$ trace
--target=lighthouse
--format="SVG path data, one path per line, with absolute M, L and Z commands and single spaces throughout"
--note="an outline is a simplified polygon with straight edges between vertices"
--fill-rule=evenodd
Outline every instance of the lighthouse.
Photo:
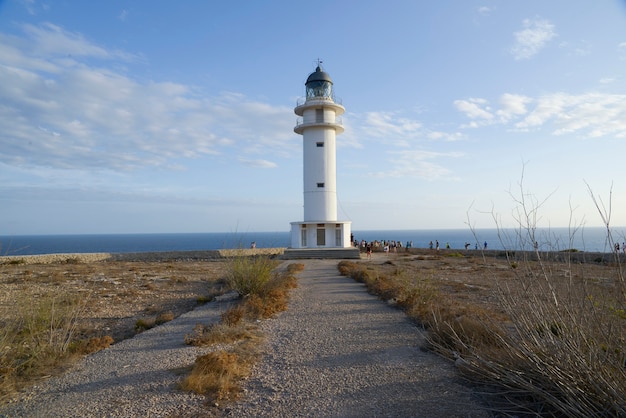
M 304 221 L 291 222 L 291 249 L 335 249 L 351 247 L 351 222 L 337 220 L 336 136 L 345 131 L 340 117 L 346 110 L 334 96 L 332 78 L 321 68 L 321 61 L 316 68 L 308 77 L 305 84 L 306 94 L 304 98 L 299 100 L 293 112 L 299 117 L 293 131 L 303 137 L 303 179 Z

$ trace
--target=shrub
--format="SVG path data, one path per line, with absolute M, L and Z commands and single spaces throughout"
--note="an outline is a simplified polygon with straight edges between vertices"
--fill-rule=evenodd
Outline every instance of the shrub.
M 212 401 L 231 400 L 236 398 L 240 391 L 238 383 L 241 379 L 248 375 L 252 366 L 260 355 L 256 344 L 250 342 L 241 345 L 232 351 L 220 350 L 197 357 L 191 372 L 180 384 L 181 389 L 191 391 L 208 396 Z
M 495 273 L 493 281 L 498 302 L 509 318 L 507 332 L 493 333 L 494 343 L 481 345 L 454 339 L 464 345 L 463 369 L 478 381 L 499 388 L 507 397 L 511 404 L 508 414 L 529 413 L 533 415 L 578 417 L 601 416 L 626 416 L 626 321 L 615 311 L 625 307 L 626 285 L 619 255 L 614 253 L 613 271 L 602 286 L 596 286 L 587 273 L 574 274 L 574 264 L 570 257 L 578 251 L 571 247 L 558 253 L 561 257 L 544 257 L 537 249 L 535 236 L 538 208 L 542 205 L 520 185 L 519 196 L 513 198 L 519 206 L 515 212 L 515 219 L 518 224 L 514 246 L 518 248 L 532 247 L 518 258 L 518 268 L 514 269 L 517 286 L 501 286 Z M 609 225 L 611 205 L 606 211 L 604 204 L 589 191 L 606 228 L 608 245 L 613 246 L 612 233 Z M 579 227 L 570 227 L 570 246 Z
M 139 333 L 152 328 L 156 325 L 155 324 L 154 320 L 152 320 L 144 318 L 139 318 L 135 323 L 134 331 Z
M 94 337 L 87 340 L 81 340 L 71 344 L 70 349 L 72 353 L 84 355 L 94 353 L 109 347 L 114 341 L 112 337 L 107 335 L 102 337 Z
M 273 270 L 278 265 L 276 261 L 266 256 L 235 256 L 230 259 L 226 280 L 229 287 L 243 296 L 257 294 L 271 280 Z
M 175 317 L 174 313 L 170 311 L 165 312 L 161 313 L 156 317 L 155 322 L 156 325 L 160 325 L 173 320 Z

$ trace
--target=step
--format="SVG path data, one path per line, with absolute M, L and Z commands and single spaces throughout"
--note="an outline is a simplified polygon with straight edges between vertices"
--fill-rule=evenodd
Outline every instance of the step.
M 281 258 L 284 259 L 360 259 L 360 251 L 356 248 L 311 248 L 297 249 L 287 248 Z

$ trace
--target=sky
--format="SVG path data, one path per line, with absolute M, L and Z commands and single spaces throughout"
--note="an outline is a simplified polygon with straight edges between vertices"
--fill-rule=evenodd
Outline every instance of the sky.
M 303 220 L 302 137 L 293 131 L 297 118 L 293 110 L 319 60 L 334 82 L 334 93 L 347 110 L 341 119 L 346 131 L 337 137 L 338 217 L 352 222 L 352 230 L 372 230 L 515 227 L 519 226 L 558 227 L 626 226 L 626 1 L 546 0 L 401 0 L 233 1 L 47 0 L 0 0 L 0 235 L 111 233 L 247 232 L 290 231 L 290 222 Z

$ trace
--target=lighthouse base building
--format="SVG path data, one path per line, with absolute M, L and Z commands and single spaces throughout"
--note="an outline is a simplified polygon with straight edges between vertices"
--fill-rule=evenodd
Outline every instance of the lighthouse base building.
M 294 111 L 299 117 L 294 132 L 303 136 L 303 157 L 304 221 L 291 222 L 291 246 L 284 254 L 290 258 L 310 258 L 314 257 L 335 258 L 359 258 L 359 250 L 351 245 L 351 222 L 337 220 L 336 151 L 336 136 L 344 131 L 340 117 L 345 111 L 344 107 L 335 99 L 330 76 L 318 65 L 315 71 L 310 74 L 306 82 L 306 97 L 299 101 Z
M 353 247 L 350 239 L 351 235 L 351 222 L 347 221 L 337 221 L 333 222 L 291 222 L 291 248 L 349 248 Z

